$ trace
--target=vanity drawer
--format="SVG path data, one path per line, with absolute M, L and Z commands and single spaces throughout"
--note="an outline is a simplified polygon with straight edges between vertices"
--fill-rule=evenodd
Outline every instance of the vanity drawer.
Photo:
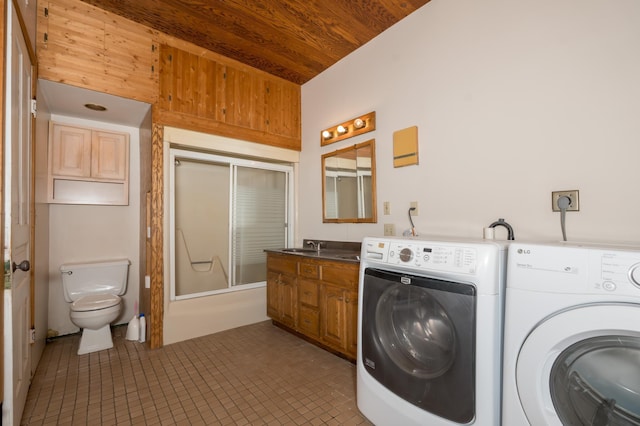
M 359 266 L 351 264 L 336 262 L 332 262 L 322 266 L 322 281 L 343 287 L 349 289 L 357 289 L 359 277 Z
M 298 284 L 298 302 L 314 307 L 318 307 L 318 283 L 313 281 L 308 281 L 303 279 L 299 279 Z
M 300 307 L 299 309 L 298 326 L 299 330 L 306 334 L 315 336 L 315 337 L 319 336 L 319 314 L 318 310 L 310 309 L 311 308 Z
M 319 266 L 316 264 L 299 262 L 299 275 L 306 278 L 318 279 L 320 275 L 319 272 Z
M 267 260 L 267 265 L 269 270 L 275 272 L 279 272 L 292 275 L 296 274 L 297 265 L 296 258 L 290 255 L 283 255 L 268 253 Z

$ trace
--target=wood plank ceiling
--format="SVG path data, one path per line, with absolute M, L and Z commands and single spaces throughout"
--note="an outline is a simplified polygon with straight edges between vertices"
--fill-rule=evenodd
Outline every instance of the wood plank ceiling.
M 87 3 L 194 44 L 295 83 L 303 84 L 317 75 L 429 1 L 425 0 L 127 0 L 82 0 Z

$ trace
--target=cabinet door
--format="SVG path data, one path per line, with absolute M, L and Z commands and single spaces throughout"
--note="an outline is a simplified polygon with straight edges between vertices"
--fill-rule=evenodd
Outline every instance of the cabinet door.
M 38 72 L 40 78 L 142 101 L 154 104 L 157 98 L 158 84 L 157 62 L 158 58 L 156 43 L 158 35 L 157 31 L 123 18 L 79 0 L 40 0 L 38 4 L 37 40 Z
M 358 292 L 354 291 L 345 291 L 346 317 L 346 353 L 356 359 L 357 354 L 357 341 L 358 319 Z
M 53 136 L 51 146 L 51 161 L 50 165 L 52 174 L 57 175 L 75 177 L 90 177 L 91 169 L 91 130 L 69 126 L 55 124 L 53 127 Z
M 300 86 L 293 83 L 272 78 L 265 80 L 266 102 L 266 121 L 267 131 L 272 134 L 284 136 L 296 139 L 300 138 L 301 124 L 301 103 Z
M 218 87 L 217 78 L 217 62 L 180 49 L 166 45 L 160 45 L 160 91 L 158 104 L 160 108 L 171 112 L 187 114 L 215 121 L 218 107 L 217 94 Z
M 128 140 L 127 135 L 100 131 L 92 131 L 91 155 L 91 178 L 109 179 L 124 180 L 128 174 Z
M 297 307 L 295 278 L 287 275 L 282 275 L 280 281 L 279 289 L 280 295 L 280 320 L 283 324 L 291 327 L 295 327 L 296 313 Z
M 279 305 L 279 292 L 279 283 L 281 274 L 274 272 L 268 271 L 267 276 L 267 315 L 271 318 L 275 320 L 280 320 Z
M 248 70 L 232 67 L 228 65 L 219 67 L 222 74 L 220 91 L 221 113 L 220 121 L 233 125 L 245 128 L 262 131 L 266 131 L 265 88 L 261 74 Z
M 295 325 L 296 312 L 295 281 L 295 277 L 288 276 L 278 272 L 269 271 L 267 275 L 267 315 L 276 321 L 293 328 Z
M 346 335 L 345 331 L 346 309 L 344 298 L 345 290 L 329 285 L 323 285 L 321 291 L 321 337 L 324 342 L 338 349 L 344 349 L 346 346 Z

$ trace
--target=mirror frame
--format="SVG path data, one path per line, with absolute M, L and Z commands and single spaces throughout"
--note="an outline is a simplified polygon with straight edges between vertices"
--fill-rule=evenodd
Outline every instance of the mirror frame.
M 377 223 L 377 208 L 376 185 L 375 145 L 375 139 L 370 140 L 322 155 L 321 159 L 322 179 L 322 211 L 323 223 Z M 326 182 L 325 163 L 327 158 L 332 157 L 352 151 L 356 152 L 357 159 L 357 151 L 362 148 L 369 148 L 371 151 L 371 191 L 372 213 L 371 217 L 363 218 L 326 218 Z

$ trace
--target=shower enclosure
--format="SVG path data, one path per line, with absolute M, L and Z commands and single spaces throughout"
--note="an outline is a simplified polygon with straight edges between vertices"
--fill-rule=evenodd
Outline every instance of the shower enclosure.
M 170 221 L 171 299 L 177 300 L 257 287 L 266 284 L 266 260 L 265 249 L 289 246 L 292 226 L 290 222 L 291 191 L 293 174 L 291 166 L 227 157 L 206 153 L 174 149 L 170 149 Z

